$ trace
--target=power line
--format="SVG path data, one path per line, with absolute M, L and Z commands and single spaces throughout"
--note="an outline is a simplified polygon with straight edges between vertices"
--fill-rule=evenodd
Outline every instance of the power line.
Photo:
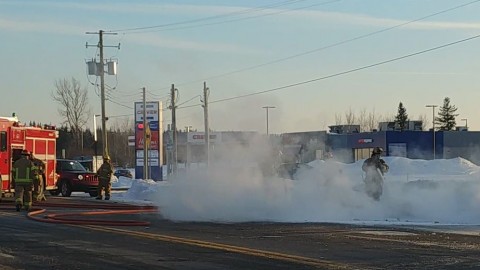
M 400 60 L 422 54 L 443 48 L 451 46 L 457 44 L 475 39 L 480 37 L 480 34 L 472 37 L 453 42 L 432 48 L 399 57 L 372 64 L 365 66 L 345 71 L 329 75 L 322 77 L 301 82 L 288 85 L 267 90 L 261 91 L 239 96 L 212 101 L 209 103 L 214 103 L 241 98 L 280 90 L 297 86 L 314 82 L 335 77 L 355 72 L 366 69 L 385 64 Z
M 368 37 L 391 30 L 410 24 L 451 11 L 457 9 L 479 2 L 480 0 L 476 0 L 467 3 L 443 10 L 432 14 L 399 24 L 376 31 L 341 41 L 335 43 L 311 50 L 303 52 L 268 62 L 247 67 L 224 73 L 206 78 L 177 84 L 179 86 L 191 84 L 210 80 L 234 74 L 258 68 L 288 60 L 306 55 L 324 50 L 348 43 L 354 41 Z
M 114 100 L 112 98 L 109 94 L 108 97 L 107 101 L 108 101 L 115 104 L 123 107 L 128 108 L 133 110 L 135 108 L 122 104 L 121 103 Z
M 298 86 L 315 82 L 348 74 L 363 70 L 382 65 L 411 57 L 430 52 L 451 46 L 479 38 L 480 34 L 471 37 L 449 43 L 417 52 L 394 58 L 387 60 L 364 66 L 333 74 L 309 80 L 291 84 L 270 89 L 237 96 L 211 101 L 209 103 L 216 103 L 238 99 L 257 95 L 281 90 Z M 200 104 L 196 104 L 182 107 L 177 109 L 182 109 L 202 105 Z
M 284 1 L 268 5 L 251 8 L 241 10 L 224 14 L 217 15 L 194 19 L 177 22 L 158 25 L 141 27 L 114 30 L 104 31 L 107 32 L 126 32 L 142 30 L 160 28 L 179 25 L 189 24 L 204 21 L 233 16 L 250 13 L 251 12 L 255 12 L 270 8 L 273 8 L 298 2 L 304 1 L 306 0 L 287 0 L 289 1 Z
M 170 96 L 169 94 L 159 95 L 147 90 L 146 92 L 153 97 L 159 99 L 163 99 Z
M 198 98 L 202 98 L 201 97 L 200 95 L 197 95 L 184 102 L 176 105 L 179 106 L 180 106 L 189 102 L 198 97 Z
M 193 104 L 195 105 L 190 105 L 177 108 L 177 110 L 182 109 L 184 109 L 194 107 L 200 106 L 203 104 Z
M 114 93 L 117 94 L 121 94 L 117 97 L 136 97 L 140 96 L 140 93 L 125 94 L 119 93 Z M 113 93 L 115 92 L 110 92 Z
M 132 33 L 131 34 L 147 33 L 156 32 L 176 30 L 179 30 L 195 28 L 206 26 L 216 25 L 246 20 L 259 18 L 262 17 L 271 16 L 290 12 L 297 11 L 303 9 L 329 4 L 341 1 L 343 0 L 332 0 L 330 1 L 324 2 L 302 7 L 292 9 L 282 10 L 275 12 L 253 16 L 233 19 L 223 21 L 208 23 L 201 24 L 188 26 L 184 26 L 171 28 L 152 30 L 141 31 Z

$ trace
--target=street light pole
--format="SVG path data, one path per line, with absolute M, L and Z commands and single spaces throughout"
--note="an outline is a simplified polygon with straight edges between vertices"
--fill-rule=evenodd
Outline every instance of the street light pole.
M 460 120 L 465 121 L 465 129 L 468 130 L 468 123 L 466 118 Z
M 96 117 L 98 117 L 102 115 L 94 114 L 93 118 L 93 122 L 94 138 L 94 153 L 95 157 L 92 159 L 94 164 L 94 169 L 95 173 L 97 169 L 97 158 L 98 154 L 97 147 L 97 130 Z
M 426 107 L 431 107 L 432 109 L 432 122 L 433 128 L 432 126 L 433 136 L 433 160 L 435 160 L 436 154 L 435 145 L 436 147 L 435 138 L 435 108 L 439 106 L 437 105 L 426 105 Z
M 266 134 L 269 135 L 269 109 L 273 109 L 277 107 L 271 106 L 265 106 L 261 108 L 267 109 L 266 110 Z

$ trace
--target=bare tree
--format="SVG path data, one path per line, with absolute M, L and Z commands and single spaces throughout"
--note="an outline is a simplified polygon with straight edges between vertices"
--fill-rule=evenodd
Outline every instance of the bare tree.
M 360 131 L 362 132 L 369 131 L 368 128 L 367 122 L 368 122 L 367 114 L 367 110 L 368 109 L 365 108 L 361 109 L 358 117 L 357 118 L 357 124 L 361 125 L 360 126 Z
M 375 112 L 375 108 L 373 108 L 371 112 L 368 115 L 367 120 L 367 124 L 368 130 L 372 131 L 373 130 L 378 128 L 378 120 Z
M 418 118 L 421 122 L 422 120 L 422 130 L 427 130 L 427 126 L 430 124 L 427 118 L 426 114 L 421 114 L 421 116 L 420 114 Z
M 115 120 L 110 129 L 108 140 L 113 142 L 110 151 L 111 156 L 114 163 L 118 166 L 132 166 L 135 161 L 135 152 L 134 147 L 128 146 L 128 136 L 134 135 L 134 122 L 132 118 L 127 117 L 118 119 Z
M 395 120 L 395 115 L 391 114 L 392 115 L 384 115 L 380 116 L 380 121 L 383 122 L 394 122 Z
M 342 115 L 335 113 L 335 125 L 342 125 Z
M 335 119 L 336 125 L 343 124 L 352 125 L 356 124 L 360 125 L 360 131 L 365 132 L 372 131 L 378 128 L 378 122 L 380 118 L 386 118 L 388 117 L 377 116 L 374 107 L 371 112 L 368 112 L 366 108 L 361 109 L 357 117 L 354 111 L 350 108 L 345 113 L 346 122 L 342 123 L 342 115 L 335 113 Z
M 73 134 L 78 146 L 80 142 L 81 133 L 83 128 L 87 122 L 90 114 L 90 110 L 88 106 L 87 88 L 82 88 L 79 81 L 72 77 L 71 80 L 61 79 L 55 81 L 55 89 L 52 93 L 52 97 L 60 106 L 58 109 L 59 114 L 64 119 L 63 124 L 66 124 L 70 129 Z
M 350 106 L 349 111 L 345 112 L 346 123 L 344 124 L 348 125 L 352 125 L 356 123 L 355 122 L 356 118 L 354 113 L 351 108 Z

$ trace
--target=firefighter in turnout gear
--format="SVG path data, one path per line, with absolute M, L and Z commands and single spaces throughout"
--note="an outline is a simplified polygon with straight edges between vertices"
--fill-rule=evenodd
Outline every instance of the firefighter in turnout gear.
M 36 177 L 34 180 L 33 201 L 46 201 L 46 198 L 44 194 L 44 180 L 43 176 L 45 171 L 45 163 L 41 160 L 35 157 L 31 153 L 31 159 L 34 165 L 36 166 L 37 170 Z
M 375 147 L 372 152 L 371 157 L 365 160 L 362 166 L 362 170 L 366 173 L 365 180 L 366 194 L 378 201 L 383 192 L 383 188 L 384 174 L 389 171 L 389 167 L 381 157 L 380 157 L 383 152 L 383 149 L 379 147 Z
M 103 161 L 103 163 L 97 171 L 98 179 L 99 177 L 99 182 L 97 190 L 97 195 L 96 199 L 101 201 L 102 197 L 102 192 L 104 189 L 105 193 L 105 200 L 109 200 L 110 199 L 111 187 L 111 179 L 113 172 L 113 167 L 110 160 L 109 156 L 104 156 Z
M 36 168 L 32 161 L 29 158 L 30 155 L 28 151 L 22 150 L 20 159 L 17 160 L 13 165 L 13 176 L 15 191 L 15 198 L 16 210 L 19 211 L 23 207 L 28 211 L 32 208 L 32 200 L 33 182 L 36 177 Z

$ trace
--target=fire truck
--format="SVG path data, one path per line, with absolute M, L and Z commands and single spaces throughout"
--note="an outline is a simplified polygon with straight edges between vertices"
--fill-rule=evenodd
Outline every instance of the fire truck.
M 55 168 L 56 164 L 56 141 L 58 133 L 53 126 L 35 127 L 28 127 L 21 124 L 16 116 L 11 117 L 0 117 L 0 169 L 1 197 L 10 196 L 14 191 L 12 183 L 12 167 L 14 162 L 21 157 L 21 150 L 26 150 L 33 154 L 33 156 L 45 162 L 46 167 L 43 177 L 45 190 L 49 190 L 52 192 L 57 189 L 56 185 L 57 177 Z

